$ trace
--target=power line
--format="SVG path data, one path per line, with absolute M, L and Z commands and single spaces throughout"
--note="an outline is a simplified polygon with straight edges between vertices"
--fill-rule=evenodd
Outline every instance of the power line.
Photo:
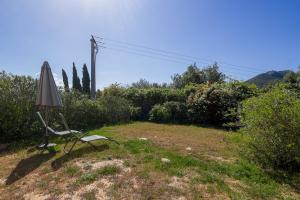
M 154 56 L 147 54 L 143 54 L 138 52 L 127 50 L 122 49 L 118 48 L 111 47 L 107 47 L 107 51 L 108 50 L 116 51 L 129 54 L 133 54 L 136 55 L 150 58 L 160 60 L 176 63 L 181 64 L 188 64 L 188 63 L 176 60 L 163 58 L 161 57 Z M 226 73 L 231 74 L 237 74 L 227 69 L 221 69 L 220 67 L 220 70 Z M 249 76 L 249 73 L 239 71 L 238 74 L 242 74 L 246 76 Z M 232 70 L 236 70 L 238 69 L 234 69 Z
M 202 62 L 206 63 L 209 62 L 209 63 L 214 62 L 214 60 L 208 59 L 199 58 L 194 56 L 187 55 L 176 52 L 163 50 L 142 45 L 131 43 L 115 40 L 107 38 L 102 38 L 105 40 L 110 41 L 115 43 L 119 43 L 124 45 L 133 46 L 139 48 L 147 49 L 151 51 L 161 52 L 167 54 L 171 54 L 176 55 L 182 57 L 193 59 L 195 59 Z M 233 64 L 227 62 L 221 61 L 217 61 L 218 63 L 223 64 L 228 66 L 232 66 L 243 69 L 244 71 L 245 69 L 258 70 L 260 73 L 262 69 L 250 67 Z
M 139 53 L 141 52 L 148 55 L 154 55 L 165 58 L 178 60 L 183 61 L 188 61 L 189 63 L 198 62 L 202 63 L 206 65 L 210 65 L 212 63 L 204 62 L 202 61 L 189 59 L 176 56 L 170 55 L 166 55 L 166 54 L 153 51 L 149 51 L 142 49 L 142 50 L 140 49 L 129 47 L 118 44 L 109 44 L 109 46 L 117 47 L 119 49 L 128 50 L 133 51 Z M 259 71 L 248 69 L 243 69 L 243 71 L 247 71 L 253 73 L 261 73 L 261 71 Z M 241 69 L 237 67 L 231 66 L 226 68 L 232 68 L 234 69 L 241 70 Z

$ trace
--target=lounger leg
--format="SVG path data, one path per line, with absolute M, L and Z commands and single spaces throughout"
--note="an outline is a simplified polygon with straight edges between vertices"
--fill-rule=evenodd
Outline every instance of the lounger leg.
M 109 141 L 114 142 L 119 145 L 120 145 L 120 143 L 113 139 L 109 137 L 107 137 Z
M 85 142 L 83 143 L 87 143 L 92 146 L 95 150 L 99 151 L 99 150 L 95 145 L 90 142 Z

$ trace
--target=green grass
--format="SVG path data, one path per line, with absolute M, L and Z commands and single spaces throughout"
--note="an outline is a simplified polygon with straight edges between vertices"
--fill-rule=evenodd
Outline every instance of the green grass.
M 233 163 L 222 163 L 215 161 L 197 157 L 190 155 L 182 155 L 178 153 L 158 147 L 149 141 L 129 140 L 123 145 L 129 152 L 137 157 L 142 158 L 140 164 L 146 164 L 152 166 L 152 168 L 160 171 L 165 172 L 171 176 L 175 176 L 182 177 L 192 172 L 199 174 L 191 180 L 192 184 L 207 184 L 211 185 L 215 183 L 216 187 L 210 186 L 209 188 L 213 187 L 216 190 L 220 192 L 224 192 L 233 197 L 239 199 L 241 194 L 234 192 L 223 179 L 227 177 L 240 181 L 248 187 L 240 188 L 242 194 L 243 192 L 245 197 L 257 199 L 267 199 L 278 196 L 280 191 L 279 189 L 280 185 L 258 167 L 254 164 L 242 159 L 240 159 Z M 171 163 L 165 163 L 161 162 L 161 158 L 166 158 L 170 159 Z M 146 171 L 140 172 L 140 176 L 148 177 Z
M 77 183 L 82 184 L 87 184 L 96 181 L 99 177 L 104 176 L 110 175 L 114 175 L 120 172 L 120 168 L 116 166 L 105 166 L 105 167 L 97 169 L 93 171 L 86 173 L 82 175 L 81 176 L 77 181 Z
M 50 177 L 57 177 L 56 183 L 73 180 L 70 184 L 75 190 L 104 177 L 112 181 L 111 194 L 113 199 L 130 199 L 133 193 L 142 199 L 152 198 L 157 199 L 166 199 L 172 197 L 184 196 L 188 199 L 197 199 L 201 197 L 216 199 L 228 198 L 233 199 L 297 199 L 300 190 L 299 185 L 300 175 L 293 175 L 281 173 L 268 173 L 255 164 L 243 157 L 239 148 L 249 140 L 247 136 L 240 133 L 223 131 L 218 129 L 189 126 L 155 124 L 138 122 L 126 125 L 111 126 L 92 131 L 88 133 L 112 137 L 121 143 L 120 145 L 103 141 L 95 143 L 103 150 L 98 152 L 84 144 L 78 144 L 70 155 L 57 154 L 53 159 L 59 159 L 62 163 L 62 170 L 55 171 L 51 169 L 50 161 L 42 166 L 40 171 L 44 181 L 37 186 L 44 191 L 49 185 Z M 97 169 L 82 169 L 76 165 L 77 159 L 84 161 L 101 161 L 109 159 L 120 159 L 124 161 L 123 166 L 132 170 L 129 174 L 122 171 L 122 167 L 112 166 L 107 166 Z M 180 180 L 185 180 L 186 187 L 177 188 L 168 186 L 174 175 Z M 2 177 L 7 177 L 11 169 L 6 165 L 7 161 L 1 160 L 0 164 L 5 167 L 0 173 Z M 127 189 L 134 187 L 129 183 L 132 178 L 137 179 L 139 188 L 135 190 Z M 82 199 L 94 199 L 95 191 L 84 193 Z M 19 153 L 15 159 L 19 161 L 28 155 L 25 151 Z M 169 163 L 161 162 L 162 158 L 170 159 Z M 192 151 L 185 151 L 186 146 L 192 146 Z M 139 140 L 140 137 L 146 137 L 150 140 Z M 217 157 L 225 158 L 223 160 L 213 158 Z M 113 176 L 117 174 L 122 174 L 122 176 Z M 121 196 L 128 192 L 127 196 Z M 44 178 L 49 176 L 49 180 Z
M 96 173 L 99 175 L 103 175 L 103 176 L 107 175 L 111 175 L 118 174 L 120 172 L 120 168 L 116 166 L 106 166 L 102 168 L 96 170 Z
M 67 168 L 66 166 L 65 172 L 68 176 L 73 177 L 80 172 L 80 168 L 76 166 L 68 166 Z

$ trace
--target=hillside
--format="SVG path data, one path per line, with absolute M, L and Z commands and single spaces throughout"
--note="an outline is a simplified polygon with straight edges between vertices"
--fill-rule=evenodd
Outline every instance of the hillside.
M 259 87 L 263 87 L 274 82 L 279 81 L 277 80 L 282 80 L 285 75 L 290 72 L 292 72 L 289 70 L 286 70 L 282 71 L 269 71 L 265 73 L 260 74 L 246 81 L 247 83 L 251 83 L 257 85 Z

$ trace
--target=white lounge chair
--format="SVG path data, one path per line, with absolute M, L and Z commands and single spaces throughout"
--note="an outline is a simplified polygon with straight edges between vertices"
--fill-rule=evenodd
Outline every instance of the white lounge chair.
M 59 114 L 61 117 L 64 125 L 67 130 L 63 131 L 56 131 L 51 128 L 52 127 L 47 126 L 40 112 L 37 112 L 37 116 L 38 115 L 40 120 L 44 126 L 44 127 L 48 129 L 49 132 L 57 136 L 61 136 L 65 137 L 66 141 L 66 142 L 63 149 L 66 154 L 70 153 L 78 141 L 85 143 L 87 143 L 97 150 L 97 147 L 91 143 L 91 142 L 99 140 L 107 140 L 112 141 L 118 144 L 120 144 L 118 142 L 108 137 L 97 135 L 91 135 L 87 136 L 88 133 L 82 133 L 81 131 L 71 130 L 66 122 L 66 121 L 63 115 L 60 112 Z M 70 141 L 75 138 L 75 140 L 70 149 L 68 150 L 66 150 L 66 148 Z M 50 143 L 49 144 L 44 144 L 39 147 L 45 147 L 45 145 L 48 147 L 55 145 L 56 144 Z

